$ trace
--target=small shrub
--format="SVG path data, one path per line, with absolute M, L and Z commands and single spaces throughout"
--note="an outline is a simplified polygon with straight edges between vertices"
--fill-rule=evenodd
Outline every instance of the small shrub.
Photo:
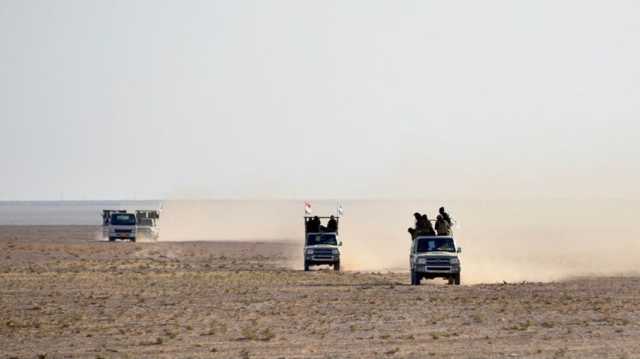
M 260 334 L 259 339 L 262 341 L 269 341 L 274 338 L 275 338 L 275 334 L 269 329 L 271 328 L 265 328 L 258 334 Z

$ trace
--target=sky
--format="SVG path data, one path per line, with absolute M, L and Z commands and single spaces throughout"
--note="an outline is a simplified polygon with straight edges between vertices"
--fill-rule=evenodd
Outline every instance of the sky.
M 68 0 L 0 0 L 0 200 L 231 198 L 609 198 L 640 199 L 640 65 L 640 3 L 633 1 L 311 1 L 289 0 L 260 1 Z

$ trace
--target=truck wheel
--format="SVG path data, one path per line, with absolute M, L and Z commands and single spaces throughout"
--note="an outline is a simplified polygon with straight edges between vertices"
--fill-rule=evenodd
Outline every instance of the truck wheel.
M 411 271 L 411 285 L 420 285 L 420 283 L 421 279 L 419 275 L 413 271 Z
M 132 241 L 130 242 L 136 242 L 136 238 L 134 237 L 133 236 L 130 240 Z
M 334 271 L 340 271 L 340 262 L 335 262 L 333 266 Z
M 115 241 L 115 237 L 109 237 L 109 239 L 107 239 L 111 242 Z
M 309 271 L 309 265 L 307 261 L 305 259 L 304 264 L 304 269 L 305 273 L 307 271 Z
M 461 282 L 460 277 L 460 273 L 458 273 L 453 276 L 453 284 L 458 285 L 460 285 Z

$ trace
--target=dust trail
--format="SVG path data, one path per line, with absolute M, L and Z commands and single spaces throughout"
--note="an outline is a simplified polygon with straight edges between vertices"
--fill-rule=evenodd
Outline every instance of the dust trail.
M 275 201 L 165 201 L 163 205 L 160 225 L 162 241 L 223 240 L 291 240 L 301 238 L 300 230 L 303 222 L 299 202 Z
M 368 271 L 407 271 L 410 240 L 406 230 L 412 223 L 411 215 L 415 210 L 434 215 L 442 203 L 461 224 L 455 235 L 458 244 L 463 247 L 463 283 L 514 281 L 548 281 L 583 275 L 612 275 L 637 273 L 637 263 L 640 258 L 640 230 L 636 225 L 636 214 L 640 212 L 640 202 L 632 201 L 447 201 L 343 201 L 346 212 L 341 222 L 341 239 L 343 243 L 343 268 L 347 270 Z M 161 226 L 161 240 L 181 241 L 186 240 L 291 240 L 303 245 L 302 201 L 167 201 L 163 212 Z M 319 215 L 335 213 L 336 201 L 313 201 L 314 213 Z M 302 268 L 302 252 L 295 250 L 294 258 L 301 257 L 292 267 Z
M 302 262 L 294 260 L 302 253 L 302 242 L 303 234 L 301 230 L 303 223 L 299 201 L 182 201 L 175 200 L 164 202 L 160 223 L 160 241 L 286 241 L 300 244 L 300 246 L 289 246 L 291 252 L 282 254 L 293 259 L 289 267 L 298 269 L 302 268 Z

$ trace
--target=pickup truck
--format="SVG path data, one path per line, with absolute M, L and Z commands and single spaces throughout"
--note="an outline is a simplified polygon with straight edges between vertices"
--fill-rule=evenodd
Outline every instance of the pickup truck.
M 305 234 L 303 254 L 304 262 L 304 270 L 308 272 L 311 266 L 324 265 L 332 266 L 335 271 L 340 271 L 340 259 L 341 253 L 340 248 L 343 244 L 339 240 L 338 229 L 339 217 L 330 216 L 332 217 L 305 217 Z M 326 227 L 321 224 L 321 219 L 330 219 Z
M 460 285 L 461 277 L 461 264 L 460 255 L 462 251 L 462 247 L 457 247 L 453 237 L 449 236 L 417 236 L 412 242 L 410 257 L 410 271 L 411 285 L 420 285 L 421 279 L 426 279 L 443 278 L 448 280 L 449 284 Z
M 110 241 L 114 241 L 117 239 L 126 239 L 135 242 L 137 235 L 137 224 L 136 215 L 129 213 L 122 213 L 118 212 L 116 213 L 111 213 L 108 223 L 106 224 L 107 234 Z
M 153 240 L 157 240 L 159 237 L 159 225 L 160 211 L 156 210 L 136 210 L 137 229 L 137 233 L 138 237 L 145 239 Z

